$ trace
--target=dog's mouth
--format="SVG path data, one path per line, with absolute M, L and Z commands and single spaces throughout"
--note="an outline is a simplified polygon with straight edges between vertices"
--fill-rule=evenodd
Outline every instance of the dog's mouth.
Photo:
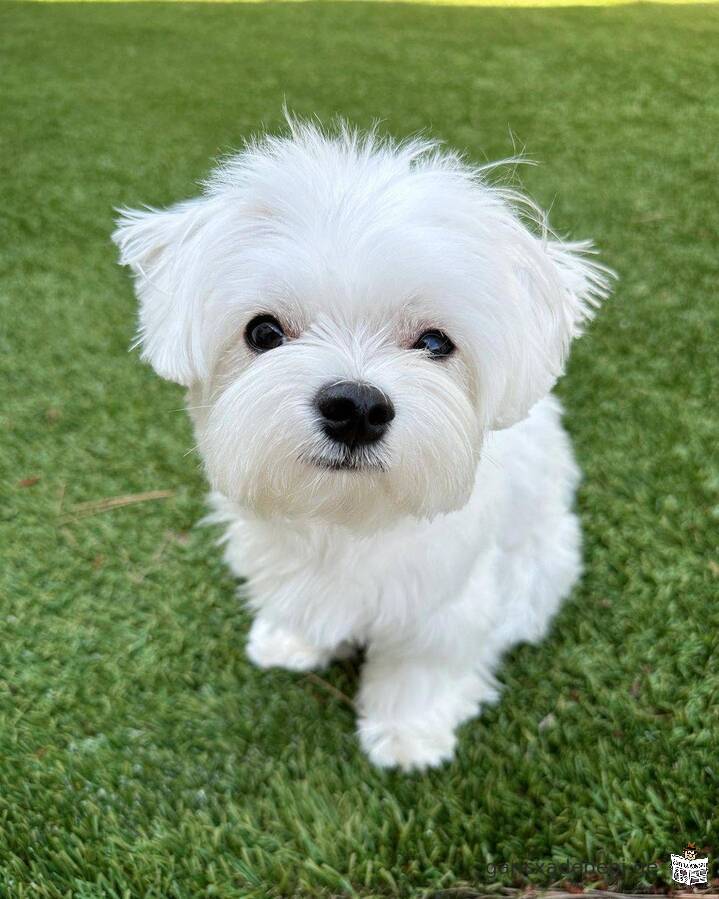
M 335 472 L 372 472 L 376 473 L 387 471 L 387 464 L 375 455 L 356 450 L 348 450 L 336 455 L 328 456 L 316 454 L 304 455 L 301 460 L 319 469 Z

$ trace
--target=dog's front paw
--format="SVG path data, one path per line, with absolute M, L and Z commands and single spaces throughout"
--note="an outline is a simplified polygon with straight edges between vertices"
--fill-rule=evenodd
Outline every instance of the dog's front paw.
M 453 730 L 442 728 L 435 730 L 423 723 L 389 723 L 361 717 L 358 727 L 360 743 L 372 762 L 379 767 L 399 767 L 402 771 L 420 770 L 440 765 L 453 757 L 457 738 Z
M 250 660 L 260 668 L 280 667 L 295 671 L 306 671 L 325 667 L 329 663 L 331 654 L 329 651 L 315 647 L 294 632 L 273 625 L 258 617 L 254 622 L 250 631 L 246 652 Z

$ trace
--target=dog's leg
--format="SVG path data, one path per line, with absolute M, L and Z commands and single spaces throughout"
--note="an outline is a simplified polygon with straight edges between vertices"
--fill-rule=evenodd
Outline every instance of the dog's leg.
M 419 769 L 435 766 L 452 757 L 456 741 L 456 729 L 460 723 L 477 714 L 480 704 L 496 701 L 497 693 L 491 674 L 483 675 L 476 669 L 460 667 L 448 660 L 424 655 L 399 657 L 370 650 L 363 673 L 358 702 L 360 716 L 358 728 L 360 742 L 374 764 L 384 767 L 398 766 L 404 770 Z
M 261 668 L 280 667 L 295 671 L 305 671 L 325 668 L 333 658 L 346 657 L 352 648 L 349 644 L 342 644 L 337 647 L 319 647 L 311 644 L 297 633 L 269 622 L 260 615 L 253 622 L 247 644 L 247 655 L 254 664 Z

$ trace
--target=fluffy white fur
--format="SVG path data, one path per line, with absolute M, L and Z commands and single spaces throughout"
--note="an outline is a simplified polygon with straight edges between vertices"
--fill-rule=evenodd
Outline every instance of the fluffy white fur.
M 226 523 L 226 558 L 233 571 L 248 579 L 254 615 L 247 653 L 259 667 L 318 668 L 360 644 L 367 648 L 358 700 L 360 741 L 374 763 L 407 769 L 435 765 L 453 756 L 457 726 L 497 696 L 493 673 L 504 650 L 520 641 L 538 641 L 580 574 L 580 530 L 571 506 L 579 475 L 551 388 L 562 371 L 569 346 L 607 289 L 605 270 L 586 259 L 587 246 L 549 239 L 535 208 L 514 193 L 488 184 L 487 167 L 476 169 L 430 142 L 415 139 L 398 145 L 342 127 L 332 133 L 292 120 L 289 135 L 258 140 L 216 169 L 199 198 L 163 210 L 123 211 L 114 239 L 136 277 L 142 353 L 160 375 L 189 387 L 188 400 L 218 519 Z M 359 470 L 330 470 L 312 461 L 336 462 L 340 451 L 319 429 L 313 400 L 321 386 L 347 379 L 376 385 L 390 397 L 397 413 L 383 441 L 361 449 Z M 265 312 L 281 321 L 289 338 L 284 345 L 258 356 L 243 339 L 247 322 Z M 430 327 L 448 333 L 458 349 L 446 359 L 434 359 L 411 346 Z M 540 227 L 528 228 L 527 212 Z

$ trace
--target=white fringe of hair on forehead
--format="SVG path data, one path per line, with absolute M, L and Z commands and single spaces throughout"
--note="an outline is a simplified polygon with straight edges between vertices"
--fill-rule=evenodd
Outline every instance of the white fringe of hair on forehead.
M 249 187 L 254 179 L 268 173 L 268 168 L 302 157 L 304 163 L 319 166 L 315 174 L 329 176 L 327 166 L 333 162 L 343 166 L 371 166 L 373 162 L 386 167 L 387 177 L 410 175 L 418 171 L 441 172 L 492 191 L 516 218 L 536 232 L 543 241 L 555 240 L 573 252 L 585 257 L 595 252 L 590 241 L 567 242 L 551 229 L 546 212 L 518 186 L 514 186 L 518 166 L 538 164 L 522 151 L 498 160 L 479 163 L 472 163 L 466 154 L 446 147 L 442 140 L 419 133 L 400 139 L 380 133 L 381 121 L 376 121 L 367 129 L 361 129 L 339 115 L 324 125 L 317 117 L 302 119 L 284 107 L 283 112 L 287 127 L 276 134 L 251 135 L 240 150 L 222 158 L 201 185 L 209 196 Z M 615 276 L 607 267 L 588 262 L 593 268 L 592 280 L 603 298 L 608 292 L 608 279 Z

